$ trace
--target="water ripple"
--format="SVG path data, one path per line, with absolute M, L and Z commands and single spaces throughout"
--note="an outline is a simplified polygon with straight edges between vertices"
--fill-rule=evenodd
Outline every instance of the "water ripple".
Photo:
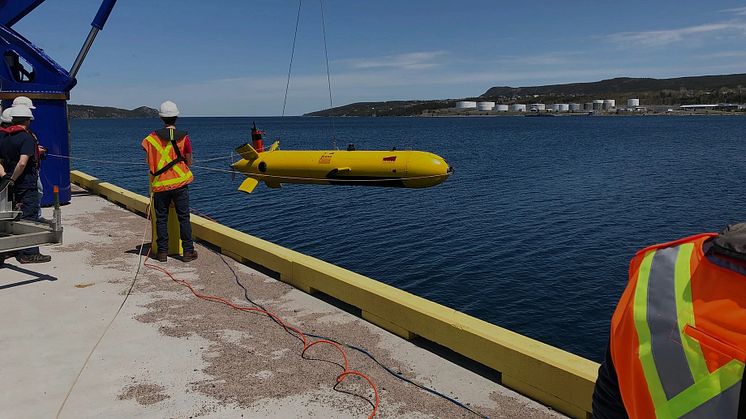
M 192 206 L 229 226 L 328 261 L 532 337 L 596 360 L 604 354 L 611 312 L 627 280 L 626 270 L 630 257 L 643 246 L 699 232 L 719 230 L 724 224 L 742 220 L 746 199 L 738 173 L 746 173 L 746 159 L 732 158 L 746 154 L 746 125 L 738 118 L 576 118 L 343 118 L 335 121 L 338 143 L 355 143 L 358 149 L 414 148 L 433 151 L 445 157 L 456 169 L 455 175 L 438 187 L 423 190 L 291 185 L 275 190 L 260 185 L 251 196 L 236 191 L 241 179 L 196 168 L 196 180 L 190 190 Z M 191 133 L 196 159 L 218 156 L 247 141 L 252 120 L 274 138 L 280 136 L 284 149 L 329 148 L 332 135 L 327 120 L 316 118 L 184 118 L 179 125 Z M 141 138 L 158 124 L 153 120 L 73 120 L 73 156 L 97 159 L 101 149 L 117 149 L 117 160 L 142 161 Z M 143 167 L 129 169 L 76 160 L 75 167 L 142 194 L 148 193 Z M 223 168 L 222 162 L 210 162 L 210 167 Z

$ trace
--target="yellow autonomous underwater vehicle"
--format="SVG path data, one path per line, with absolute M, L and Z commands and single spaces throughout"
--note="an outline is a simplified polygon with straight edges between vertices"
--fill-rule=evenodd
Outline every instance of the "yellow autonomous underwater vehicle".
M 429 152 L 417 151 L 360 151 L 352 149 L 344 150 L 317 150 L 299 151 L 278 150 L 279 142 L 275 142 L 268 150 L 263 152 L 262 133 L 254 127 L 252 131 L 252 144 L 245 144 L 235 150 L 243 158 L 232 165 L 232 168 L 246 175 L 247 179 L 240 185 L 239 190 L 251 193 L 261 180 L 270 188 L 278 188 L 284 183 L 338 185 L 354 185 L 417 188 L 424 188 L 440 184 L 452 174 L 453 170 L 442 157 Z

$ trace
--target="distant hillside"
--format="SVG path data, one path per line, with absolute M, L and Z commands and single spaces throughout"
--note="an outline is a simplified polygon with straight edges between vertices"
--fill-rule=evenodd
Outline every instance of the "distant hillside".
M 391 116 L 418 115 L 427 110 L 439 109 L 455 107 L 456 100 L 441 100 L 423 101 L 416 100 L 412 101 L 397 101 L 375 102 L 360 102 L 306 114 L 306 116 Z
M 149 118 L 158 117 L 158 110 L 144 106 L 129 110 L 111 107 L 106 107 L 87 105 L 76 105 L 72 104 L 68 106 L 68 112 L 71 119 L 100 119 L 109 118 L 114 119 L 137 118 Z
M 698 76 L 665 79 L 643 78 L 617 78 L 592 82 L 523 87 L 512 87 L 506 86 L 492 87 L 479 97 L 467 97 L 462 99 L 471 100 L 487 100 L 502 103 L 583 103 L 598 99 L 615 99 L 618 105 L 623 106 L 628 98 L 640 98 L 642 105 L 677 105 L 701 103 L 746 103 L 746 74 Z M 306 114 L 310 116 L 407 116 L 426 115 L 445 108 L 453 108 L 459 99 L 419 101 L 361 102 Z
M 742 86 L 746 87 L 746 74 L 732 74 L 732 75 L 698 76 L 666 79 L 644 78 L 630 78 L 626 77 L 603 80 L 595 82 L 523 87 L 492 87 L 479 97 L 490 98 L 532 95 L 573 95 L 577 96 L 590 95 L 626 94 L 632 92 L 644 92 L 668 90 L 678 91 L 682 90 L 695 91 L 714 91 L 724 88 L 738 88 Z

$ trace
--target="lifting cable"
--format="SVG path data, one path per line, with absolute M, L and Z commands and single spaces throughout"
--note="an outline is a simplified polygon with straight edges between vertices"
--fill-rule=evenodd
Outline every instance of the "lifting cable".
M 329 110 L 331 111 L 333 107 L 332 92 L 330 78 L 330 71 L 328 53 L 324 8 L 323 0 L 320 0 L 321 17 L 322 29 L 324 45 L 325 61 L 326 65 L 326 73 L 328 85 L 330 106 Z M 331 113 L 329 117 L 332 133 L 332 149 L 337 149 L 336 136 L 336 132 L 333 115 L 332 117 Z
M 62 155 L 51 153 L 44 154 L 48 157 L 61 158 L 61 159 L 74 160 L 93 162 L 109 164 L 131 165 L 134 166 L 147 166 L 147 163 L 143 162 L 121 161 L 107 160 L 95 159 L 91 159 Z M 203 159 L 195 160 L 195 163 L 201 163 L 199 164 L 221 160 L 232 160 L 232 152 L 231 155 L 221 156 Z
M 322 33 L 324 46 L 325 67 L 329 97 L 329 109 L 333 109 L 333 98 L 331 85 L 329 60 L 328 53 L 328 45 L 326 33 L 326 28 L 324 6 L 323 0 L 319 0 L 320 5 Z M 299 0 L 298 9 L 297 13 L 290 58 L 282 109 L 282 117 L 285 117 L 287 99 L 292 72 L 293 63 L 300 18 L 302 5 L 302 0 Z M 337 149 L 336 129 L 333 117 L 329 117 L 332 134 L 332 149 Z
M 289 66 L 286 85 L 282 109 L 282 117 L 286 116 L 285 115 L 286 106 L 291 75 L 293 62 L 299 24 L 301 10 L 302 4 L 302 0 L 299 0 L 298 8 L 294 33 L 291 51 L 290 61 Z

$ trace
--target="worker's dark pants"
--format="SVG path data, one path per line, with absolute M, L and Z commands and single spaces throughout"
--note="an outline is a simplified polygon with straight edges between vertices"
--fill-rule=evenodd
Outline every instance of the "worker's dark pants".
M 39 221 L 40 201 L 40 196 L 35 182 L 32 188 L 23 188 L 15 187 L 13 192 L 14 194 L 14 201 L 17 207 L 21 212 L 20 220 Z M 39 254 L 40 252 L 39 247 L 34 247 L 18 251 L 18 255 L 30 255 Z
M 601 364 L 598 373 L 598 377 L 596 382 L 592 399 L 592 417 L 595 419 L 623 419 L 628 418 L 622 399 L 617 376 L 611 355 L 610 346 L 607 346 L 605 358 Z
M 153 193 L 153 203 L 156 217 L 157 246 L 159 251 L 168 250 L 168 230 L 167 226 L 169 207 L 173 201 L 180 227 L 180 237 L 182 241 L 182 245 L 185 252 L 194 250 L 190 220 L 189 197 L 188 187 L 186 186 L 177 189 Z

